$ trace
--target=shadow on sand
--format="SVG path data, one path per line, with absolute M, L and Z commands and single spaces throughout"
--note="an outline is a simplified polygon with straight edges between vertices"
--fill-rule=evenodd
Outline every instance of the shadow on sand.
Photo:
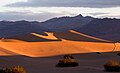
M 58 39 L 48 39 L 41 37 L 36 36 L 32 34 L 30 34 L 19 36 L 12 37 L 8 38 L 4 38 L 5 40 L 9 42 L 10 39 L 21 40 L 21 41 L 30 42 L 47 42 L 58 41 L 62 41 L 62 39 L 68 40 L 71 41 L 84 42 L 93 42 L 106 43 L 112 43 L 114 42 L 110 41 L 98 38 L 90 36 L 80 33 L 79 34 L 68 31 L 64 32 L 53 32 L 53 36 L 57 38 Z M 44 36 L 48 36 L 48 35 L 44 33 L 45 34 L 40 34 Z
M 52 73 L 62 73 L 60 72 L 65 73 L 70 71 L 68 70 L 72 71 L 69 73 L 87 73 L 96 72 L 94 73 L 105 72 L 102 70 L 104 70 L 103 66 L 108 60 L 112 60 L 111 59 L 120 61 L 119 56 L 116 55 L 116 51 L 115 53 L 106 52 L 108 53 L 103 53 L 99 54 L 95 53 L 91 53 L 77 54 L 72 54 L 72 56 L 76 59 L 80 66 L 79 66 L 75 68 L 69 68 L 65 69 L 67 68 L 61 70 L 61 68 L 57 68 L 55 67 L 59 60 L 62 59 L 63 55 L 54 56 L 50 57 L 30 57 L 21 55 L 7 56 L 0 56 L 0 68 L 11 67 L 9 66 L 14 66 L 18 65 L 23 66 L 26 68 L 27 72 L 28 73 L 38 73 L 40 72 L 49 73 L 47 72 Z M 87 68 L 88 70 L 88 71 L 86 70 Z
M 60 38 L 72 41 L 76 41 L 85 42 L 93 42 L 106 43 L 112 43 L 114 42 L 110 41 L 98 38 L 86 35 L 81 33 L 77 34 L 69 31 L 65 32 L 55 32 L 54 35 L 56 37 L 60 39 Z

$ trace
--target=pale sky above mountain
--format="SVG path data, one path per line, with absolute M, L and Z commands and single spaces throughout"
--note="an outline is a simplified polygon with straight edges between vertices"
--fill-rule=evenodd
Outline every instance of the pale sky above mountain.
M 107 17 L 116 18 L 120 18 L 120 0 L 0 0 L 0 20 L 28 20 L 32 21 L 30 20 L 37 21 L 43 21 L 54 17 L 69 16 L 75 16 L 79 14 L 82 14 L 84 16 L 91 16 L 100 18 Z

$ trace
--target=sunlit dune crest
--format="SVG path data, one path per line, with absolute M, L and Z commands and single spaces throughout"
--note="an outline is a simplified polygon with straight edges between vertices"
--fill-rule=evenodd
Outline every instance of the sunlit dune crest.
M 2 38 L 1 40 L 0 38 L 0 42 L 23 42 L 25 41 L 14 39 L 10 39 Z
M 53 34 L 53 33 L 48 32 L 44 32 L 48 35 L 46 36 L 45 36 L 35 33 L 30 33 L 32 34 L 39 37 L 47 39 L 58 40 L 58 38 L 56 38 Z
M 102 39 L 90 36 L 77 32 L 73 30 L 70 30 L 70 32 L 78 34 L 82 36 L 83 36 L 96 40 L 98 40 L 106 42 L 113 42 L 111 41 Z

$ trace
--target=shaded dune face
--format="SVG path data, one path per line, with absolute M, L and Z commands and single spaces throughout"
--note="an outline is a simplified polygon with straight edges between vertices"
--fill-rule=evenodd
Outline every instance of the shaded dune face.
M 34 33 L 29 34 L 20 36 L 11 37 L 4 40 L 9 41 L 11 39 L 23 41 L 26 42 L 45 42 L 56 41 L 60 41 L 60 40 L 51 35 L 42 35 Z M 46 39 L 46 37 L 47 37 L 47 38 Z M 49 37 L 50 37 L 50 38 L 49 39 Z M 12 41 L 13 40 L 11 40 L 11 41 Z
M 55 36 L 60 39 L 64 39 L 74 41 L 88 42 L 101 42 L 106 43 L 104 42 L 109 43 L 113 41 L 111 41 L 102 39 L 98 38 L 97 38 L 83 34 L 72 30 L 64 32 L 55 32 L 54 35 Z
M 8 56 L 17 55 L 17 53 L 10 51 L 6 49 L 0 47 L 0 56 Z

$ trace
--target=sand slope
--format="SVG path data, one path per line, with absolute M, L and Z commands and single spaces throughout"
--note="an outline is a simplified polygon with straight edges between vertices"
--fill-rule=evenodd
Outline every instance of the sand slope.
M 7 56 L 18 55 L 17 53 L 10 51 L 6 49 L 0 47 L 0 56 Z
M 32 57 L 38 57 L 51 56 L 65 54 L 78 53 L 82 53 L 97 52 L 105 52 L 112 51 L 114 47 L 114 45 L 109 43 L 101 43 L 85 42 L 79 42 L 67 41 L 63 41 L 61 42 L 48 42 L 44 43 L 46 42 L 30 43 L 12 43 L 0 42 L 0 46 L 7 50 L 23 55 L 29 56 Z M 119 47 L 120 49 L 119 45 L 116 50 L 115 48 L 115 51 L 120 51 Z

